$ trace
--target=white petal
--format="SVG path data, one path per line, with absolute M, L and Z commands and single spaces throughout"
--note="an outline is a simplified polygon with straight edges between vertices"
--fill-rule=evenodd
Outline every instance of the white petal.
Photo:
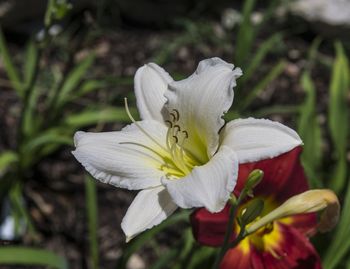
M 207 161 L 217 150 L 219 138 L 218 133 L 224 123 L 222 116 L 230 107 L 232 103 L 234 94 L 233 87 L 236 86 L 236 80 L 242 73 L 240 69 L 236 68 L 231 64 L 229 64 L 218 58 L 212 58 L 200 62 L 196 71 L 188 78 L 183 80 L 170 83 L 165 95 L 168 101 L 166 105 L 170 113 L 175 109 L 180 113 L 179 124 L 182 129 L 188 131 L 189 137 L 185 146 L 194 155 L 203 162 Z
M 221 132 L 221 145 L 225 145 L 231 147 L 236 153 L 238 157 L 239 163 L 242 163 L 258 161 L 263 159 L 272 158 L 289 151 L 302 144 L 301 138 L 299 136 L 296 132 L 283 124 L 265 119 L 259 119 L 250 118 L 246 119 L 240 119 L 229 122 Z
M 126 236 L 126 240 L 129 241 L 138 234 L 144 231 L 144 230 L 152 228 L 154 226 L 159 224 L 169 216 L 177 209 L 177 205 L 173 202 L 169 194 L 166 189 L 162 185 L 160 187 L 149 189 L 144 190 L 138 193 L 136 197 L 130 206 L 121 224 L 121 226 Z
M 169 180 L 163 177 L 162 182 L 166 187 L 174 201 L 177 205 L 183 208 L 201 207 L 205 207 L 211 212 L 218 212 L 222 210 L 235 186 L 236 185 L 238 169 L 238 161 L 235 153 L 230 148 L 223 146 L 219 150 L 208 163 L 202 166 L 195 167 L 189 175 L 183 178 L 174 180 Z
M 156 153 L 161 151 L 160 146 L 157 145 L 133 124 L 128 126 L 119 132 L 108 132 L 96 133 L 76 132 L 74 139 L 76 150 L 72 152 L 76 158 L 86 169 L 91 175 L 102 182 L 111 184 L 118 187 L 130 189 L 140 189 L 157 186 L 161 185 L 160 179 L 165 173 L 159 169 L 163 159 Z M 154 121 L 143 121 L 138 123 L 159 142 L 164 144 L 164 139 L 167 130 L 165 126 L 158 122 Z
M 137 105 L 141 118 L 145 120 L 147 119 L 151 119 L 163 122 L 163 119 L 161 111 L 166 101 L 164 94 L 167 88 L 169 83 L 173 81 L 173 80 L 167 72 L 156 64 L 154 63 L 150 63 L 138 69 L 135 75 L 134 82 Z

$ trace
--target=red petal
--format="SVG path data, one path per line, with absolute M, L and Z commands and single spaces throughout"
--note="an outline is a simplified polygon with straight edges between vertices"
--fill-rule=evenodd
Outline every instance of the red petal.
M 221 212 L 217 213 L 211 213 L 203 208 L 197 210 L 192 213 L 191 218 L 191 222 L 193 230 L 193 234 L 196 240 L 200 243 L 205 245 L 214 246 L 221 246 L 223 242 L 227 226 L 229 214 L 229 206 L 227 205 Z
M 241 190 L 249 173 L 255 169 L 260 169 L 264 171 L 264 177 L 262 181 L 254 190 L 255 196 L 272 197 L 279 205 L 292 196 L 308 190 L 308 185 L 300 160 L 301 147 L 297 147 L 291 151 L 274 158 L 253 163 L 241 164 L 239 168 L 238 182 L 234 192 L 238 194 Z M 214 214 L 209 213 L 206 209 L 195 210 L 191 217 L 191 221 L 194 235 L 197 241 L 202 244 L 212 246 L 220 246 L 223 241 L 229 216 L 229 209 L 227 205 L 222 212 Z M 309 214 L 308 217 L 300 217 L 296 217 L 292 225 L 304 232 L 309 233 L 316 224 L 314 214 Z
M 257 196 L 272 197 L 280 204 L 292 196 L 296 195 L 309 189 L 307 181 L 302 167 L 300 161 L 300 155 L 303 148 L 298 147 L 286 153 L 274 158 L 252 163 L 242 164 L 239 167 L 238 182 L 235 189 L 235 193 L 239 193 L 241 191 L 250 172 L 255 169 L 260 169 L 264 171 L 264 177 L 262 181 L 254 190 L 254 194 Z
M 251 269 L 253 268 L 251 262 L 251 252 L 245 253 L 239 248 L 236 248 L 228 250 L 222 261 L 220 265 L 220 269 L 231 269 L 235 268 L 240 269 Z
M 322 269 L 320 258 L 312 245 L 305 236 L 292 227 L 281 224 L 278 223 L 283 239 L 278 247 L 274 249 L 275 253 L 273 254 L 266 251 L 263 252 L 257 249 L 252 244 L 248 253 L 243 253 L 239 247 L 228 251 L 224 257 L 220 267 L 220 269 L 230 269 L 234 268 L 245 269 Z
M 275 253 L 274 255 L 269 252 L 260 252 L 256 251 L 254 255 L 259 255 L 262 263 L 266 269 L 322 269 L 320 258 L 312 245 L 309 241 L 308 238 L 299 232 L 295 228 L 283 224 L 279 224 L 279 226 L 283 235 L 283 240 L 280 244 L 279 247 L 275 249 Z
M 291 217 L 291 221 L 290 225 L 297 229 L 300 232 L 305 235 L 309 236 L 309 237 L 314 235 L 317 231 L 317 214 L 315 213 L 311 213 L 307 214 L 302 214 Z

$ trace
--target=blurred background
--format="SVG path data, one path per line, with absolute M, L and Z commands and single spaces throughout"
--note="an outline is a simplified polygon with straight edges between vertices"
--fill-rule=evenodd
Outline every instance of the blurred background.
M 179 211 L 161 225 L 141 235 L 127 245 L 120 227 L 121 220 L 136 193 L 101 184 L 90 178 L 70 153 L 73 148 L 73 135 L 77 130 L 104 131 L 118 130 L 130 122 L 124 109 L 123 98 L 128 97 L 133 115 L 137 115 L 133 90 L 133 77 L 138 67 L 150 61 L 163 66 L 177 80 L 192 74 L 201 59 L 217 56 L 242 68 L 244 76 L 239 79 L 232 108 L 225 117 L 229 120 L 240 117 L 267 118 L 281 122 L 297 130 L 305 143 L 302 160 L 312 188 L 331 188 L 339 195 L 343 208 L 340 223 L 331 233 L 314 237 L 313 242 L 321 255 L 325 269 L 350 268 L 350 188 L 349 180 L 350 144 L 349 134 L 350 74 L 348 59 L 350 44 L 350 0 L 255 1 L 133 0 L 72 0 L 1 0 L 0 5 L 0 264 L 0 268 L 127 268 L 132 269 L 155 268 L 205 268 L 205 263 L 215 255 L 215 249 L 201 247 L 194 242 L 188 222 L 189 211 Z

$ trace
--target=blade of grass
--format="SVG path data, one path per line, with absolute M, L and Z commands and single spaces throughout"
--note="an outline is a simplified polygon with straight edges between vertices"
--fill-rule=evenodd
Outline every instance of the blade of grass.
M 242 98 L 238 106 L 239 107 L 238 111 L 244 111 L 257 96 L 263 90 L 275 79 L 282 73 L 285 67 L 286 63 L 284 60 L 280 60 L 268 73 L 244 98 L 244 96 L 240 97 Z
M 249 64 L 244 72 L 244 76 L 239 80 L 242 85 L 245 81 L 249 80 L 254 73 L 257 67 L 259 67 L 264 59 L 268 53 L 272 51 L 279 42 L 281 42 L 282 37 L 282 33 L 276 33 L 269 38 L 261 44 L 257 51 L 254 55 L 253 59 L 249 62 Z
M 2 175 L 7 168 L 9 166 L 17 161 L 18 161 L 18 156 L 15 152 L 11 151 L 5 151 L 0 154 L 0 176 Z
M 169 265 L 170 264 L 176 260 L 180 251 L 180 250 L 176 248 L 172 248 L 160 257 L 157 260 L 149 269 L 159 269 L 170 268 Z
M 126 113 L 124 108 L 116 107 L 110 107 L 112 108 L 98 109 L 87 109 L 77 114 L 67 115 L 64 120 L 63 124 L 71 127 L 78 128 L 103 122 L 130 122 L 130 120 Z M 130 109 L 131 113 L 135 115 L 137 111 L 133 108 L 134 109 Z
M 298 105 L 274 105 L 276 106 L 265 107 L 256 111 L 253 111 L 248 114 L 257 118 L 261 118 L 266 117 L 273 114 L 295 114 L 299 112 L 300 108 Z
M 67 269 L 69 268 L 67 260 L 63 257 L 59 256 L 52 252 L 47 250 L 25 247 L 0 247 L 0 264 L 5 265 L 20 265 L 47 266 L 52 268 L 63 269 Z
M 183 210 L 179 212 L 174 214 L 166 220 L 159 225 L 149 230 L 138 236 L 129 243 L 126 246 L 123 252 L 123 255 L 119 258 L 117 267 L 115 268 L 122 269 L 126 268 L 127 261 L 128 261 L 131 255 L 137 251 L 149 241 L 150 239 L 163 230 L 168 227 L 184 221 L 188 220 L 190 212 L 185 210 Z
M 37 106 L 38 99 L 40 94 L 39 89 L 39 87 L 37 87 L 33 86 L 29 91 L 30 93 L 28 98 L 27 104 L 24 108 L 23 115 L 22 129 L 25 137 L 29 137 L 37 132 L 38 127 L 39 127 L 41 115 L 37 114 L 35 114 Z
M 332 140 L 337 155 L 336 157 L 337 163 L 335 169 L 334 176 L 330 184 L 330 185 L 334 191 L 339 192 L 343 189 L 346 179 L 347 170 L 346 159 L 347 140 L 349 128 L 349 110 L 347 102 L 347 97 L 350 83 L 349 82 L 349 64 L 343 48 L 340 42 L 336 42 L 335 46 L 336 52 L 336 58 L 333 67 L 330 88 L 330 98 L 328 115 L 329 117 L 329 127 Z
M 66 103 L 69 96 L 78 86 L 82 80 L 87 71 L 91 66 L 94 62 L 95 56 L 94 54 L 91 54 L 85 58 L 79 63 L 75 66 L 73 70 L 68 74 L 66 79 L 62 86 L 58 91 L 57 100 L 55 100 L 55 107 L 57 108 L 62 106 Z
M 30 85 L 32 80 L 33 80 L 37 63 L 38 53 L 38 49 L 35 42 L 31 39 L 27 45 L 25 57 L 24 68 L 23 72 L 24 74 L 24 80 L 25 88 L 26 88 Z
M 67 99 L 67 101 L 72 101 L 89 93 L 106 87 L 107 85 L 106 81 L 98 80 L 87 80 L 89 81 L 85 81 L 77 91 L 73 92 Z
M 325 269 L 331 269 L 336 268 L 342 260 L 346 255 L 350 249 L 350 240 L 346 239 L 350 237 L 350 181 L 349 177 L 347 190 L 345 198 L 339 223 L 338 222 L 337 228 L 333 236 L 332 235 L 332 240 L 328 249 L 323 259 L 323 265 Z
M 89 255 L 93 269 L 99 269 L 99 259 L 98 246 L 97 231 L 98 223 L 97 225 L 98 218 L 97 199 L 96 182 L 91 176 L 86 176 L 85 181 L 86 206 L 86 210 L 88 222 L 89 244 L 90 255 Z
M 205 247 L 201 247 L 196 251 L 194 252 L 186 268 L 187 269 L 196 269 L 207 268 L 211 268 L 211 266 L 208 266 L 214 263 L 215 255 L 216 254 L 218 249 L 217 248 Z
M 12 209 L 17 211 L 18 216 L 22 216 L 20 217 L 25 221 L 24 225 L 27 226 L 29 234 L 32 239 L 36 239 L 37 237 L 37 232 L 33 224 L 30 216 L 24 203 L 24 201 L 22 191 L 22 186 L 20 183 L 16 183 L 18 184 L 13 185 L 10 191 L 10 195 L 9 195 L 11 206 Z
M 46 131 L 27 142 L 23 147 L 22 151 L 24 154 L 29 153 L 35 152 L 38 148 L 43 146 L 47 144 L 60 144 L 71 145 L 72 143 L 72 138 L 70 134 L 70 132 L 68 135 L 58 131 L 53 133 L 50 129 L 49 131 Z
M 6 72 L 10 80 L 12 86 L 20 97 L 24 97 L 24 89 L 22 84 L 20 80 L 20 77 L 13 63 L 7 47 L 6 41 L 3 34 L 1 27 L 0 29 L 0 55 L 2 59 L 4 66 Z
M 251 20 L 251 16 L 253 9 L 255 5 L 255 0 L 245 0 L 244 3 L 242 15 L 243 19 L 238 31 L 237 35 L 236 48 L 234 57 L 234 61 L 236 65 L 245 68 L 244 62 L 249 54 L 252 47 L 252 43 L 254 38 L 255 32 Z
M 306 94 L 305 100 L 300 109 L 300 115 L 298 125 L 298 131 L 304 143 L 304 149 L 301 158 L 303 164 L 309 179 L 312 188 L 321 188 L 322 184 L 319 179 L 319 174 L 315 171 L 319 171 L 322 155 L 321 151 L 322 147 L 321 129 L 319 124 L 317 120 L 317 115 L 315 110 L 316 106 L 316 94 L 314 85 L 309 73 L 307 71 L 303 73 L 301 80 L 301 84 Z

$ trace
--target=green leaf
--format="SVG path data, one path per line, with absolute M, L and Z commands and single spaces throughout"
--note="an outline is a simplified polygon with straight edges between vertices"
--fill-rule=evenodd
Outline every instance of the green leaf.
M 242 214 L 239 218 L 239 220 L 241 227 L 243 227 L 255 220 L 256 218 L 260 216 L 264 208 L 264 201 L 261 199 L 254 199 L 250 201 L 248 205 L 244 207 L 244 210 Z
M 30 140 L 25 144 L 24 145 L 22 151 L 24 153 L 31 153 L 37 151 L 39 147 L 42 147 L 47 144 L 60 144 L 71 145 L 72 143 L 72 138 L 70 133 L 66 134 L 64 132 L 63 134 L 61 129 L 50 129 Z
M 103 122 L 129 122 L 130 120 L 126 113 L 124 108 L 114 107 L 109 108 L 101 109 L 87 109 L 79 113 L 66 116 L 65 120 L 64 120 L 63 124 L 76 128 L 79 128 L 85 126 L 92 125 Z M 136 109 L 130 109 L 131 113 L 135 115 Z
M 97 225 L 98 217 L 97 200 L 96 181 L 90 176 L 86 176 L 85 181 L 86 206 L 86 210 L 88 222 L 89 242 L 90 256 L 92 263 L 92 269 L 98 269 L 99 259 L 97 234 L 98 224 Z
M 157 260 L 149 269 L 159 269 L 170 268 L 169 265 L 170 264 L 176 260 L 180 251 L 178 248 L 172 248 L 160 257 Z
M 32 89 L 29 89 L 29 98 L 25 107 L 24 108 L 23 115 L 22 130 L 24 134 L 26 137 L 30 137 L 32 135 L 37 131 L 40 124 L 40 120 L 38 119 L 42 116 L 38 114 L 35 114 L 40 93 L 40 89 L 37 87 L 35 87 L 34 84 Z
M 217 248 L 205 247 L 201 247 L 195 252 L 194 252 L 189 263 L 186 268 L 187 269 L 194 269 L 211 268 L 211 266 L 207 266 L 214 263 L 215 256 L 218 250 Z
M 24 223 L 16 223 L 17 228 L 18 226 L 22 224 L 28 228 L 28 234 L 34 239 L 38 238 L 37 237 L 37 232 L 32 222 L 31 218 L 25 205 L 22 191 L 23 187 L 21 183 L 17 183 L 13 185 L 12 184 L 9 194 L 9 198 L 12 210 L 16 212 L 17 213 L 14 214 L 18 216 L 18 220 L 24 220 Z
M 237 37 L 234 61 L 237 66 L 244 67 L 244 63 L 248 56 L 252 47 L 253 39 L 254 41 L 255 31 L 251 21 L 251 16 L 253 9 L 255 5 L 255 0 L 245 0 L 244 3 L 242 15 L 243 19 L 238 32 Z
M 78 91 L 73 92 L 71 96 L 67 98 L 67 101 L 71 101 L 76 99 L 89 93 L 93 91 L 101 89 L 106 87 L 107 83 L 105 81 L 99 80 L 87 80 L 89 81 L 85 81 L 77 90 Z
M 312 80 L 308 72 L 304 72 L 301 79 L 301 84 L 306 94 L 304 103 L 300 106 L 300 115 L 298 125 L 298 131 L 304 143 L 304 149 L 301 158 L 307 174 L 311 184 L 312 188 L 318 188 L 323 187 L 319 179 L 319 173 L 315 172 L 319 170 L 322 156 L 322 144 L 321 129 L 317 119 L 316 108 L 316 93 L 314 85 Z
M 240 82 L 241 84 L 250 79 L 251 77 L 259 66 L 261 66 L 262 61 L 265 59 L 266 55 L 274 49 L 279 42 L 281 42 L 282 37 L 282 33 L 276 33 L 269 38 L 260 45 L 257 52 L 255 53 L 253 58 L 252 59 L 249 63 L 249 64 L 244 71 L 244 75 L 240 78 Z
M 273 114 L 295 114 L 299 113 L 300 109 L 301 108 L 297 105 L 271 105 L 273 106 L 265 107 L 255 111 L 251 111 L 249 114 L 254 117 L 259 118 L 263 118 Z
M 137 251 L 143 246 L 152 238 L 157 234 L 166 228 L 170 226 L 172 226 L 180 222 L 182 222 L 188 220 L 190 212 L 186 210 L 183 210 L 177 213 L 176 213 L 171 216 L 166 220 L 159 225 L 139 235 L 129 243 L 126 246 L 123 252 L 123 255 L 119 258 L 117 267 L 116 268 L 120 269 L 124 269 L 131 255 Z
M 335 147 L 337 164 L 334 172 L 335 176 L 332 179 L 331 186 L 337 193 L 343 189 L 346 179 L 346 152 L 348 140 L 349 124 L 349 108 L 347 102 L 347 97 L 350 84 L 349 81 L 349 75 L 350 73 L 348 60 L 346 56 L 343 48 L 340 42 L 335 43 L 336 53 L 336 58 L 333 67 L 330 88 L 330 98 L 328 115 L 329 119 L 329 125 L 330 133 L 334 147 Z
M 68 263 L 66 259 L 50 251 L 41 249 L 25 247 L 0 247 L 0 264 L 5 265 L 19 265 L 46 266 L 59 269 L 68 269 Z
M 35 42 L 32 40 L 30 40 L 27 46 L 26 51 L 24 67 L 24 80 L 25 88 L 27 88 L 31 83 L 34 78 L 35 72 L 36 72 L 38 57 L 38 49 Z
M 17 153 L 16 153 L 12 151 L 5 151 L 0 154 L 0 177 L 6 169 L 12 164 L 18 161 L 18 157 Z
M 268 85 L 282 73 L 285 67 L 286 63 L 284 60 L 281 60 L 273 67 L 257 85 L 245 96 L 241 96 L 241 100 L 238 104 L 238 110 L 241 111 L 247 108 L 254 99 L 258 96 L 261 91 L 265 89 Z
M 350 228 L 349 230 L 350 224 L 350 178 L 348 181 L 348 185 L 344 203 L 343 206 L 341 215 L 340 220 L 334 233 L 331 237 L 332 239 L 329 248 L 328 248 L 323 260 L 323 265 L 325 269 L 332 269 L 337 267 L 345 256 L 350 250 L 350 240 L 347 239 L 350 238 Z
M 73 70 L 67 75 L 67 77 L 62 86 L 59 90 L 58 96 L 56 102 L 56 108 L 61 106 L 65 104 L 65 102 L 69 99 L 69 95 L 76 89 L 82 80 L 87 71 L 91 66 L 94 62 L 95 56 L 94 54 L 91 54 L 88 56 L 75 66 Z
M 20 80 L 20 77 L 12 61 L 12 57 L 9 53 L 5 39 L 2 31 L 0 27 L 0 55 L 4 65 L 5 70 L 12 86 L 16 91 L 19 96 L 22 97 L 24 96 L 23 87 L 23 86 Z

